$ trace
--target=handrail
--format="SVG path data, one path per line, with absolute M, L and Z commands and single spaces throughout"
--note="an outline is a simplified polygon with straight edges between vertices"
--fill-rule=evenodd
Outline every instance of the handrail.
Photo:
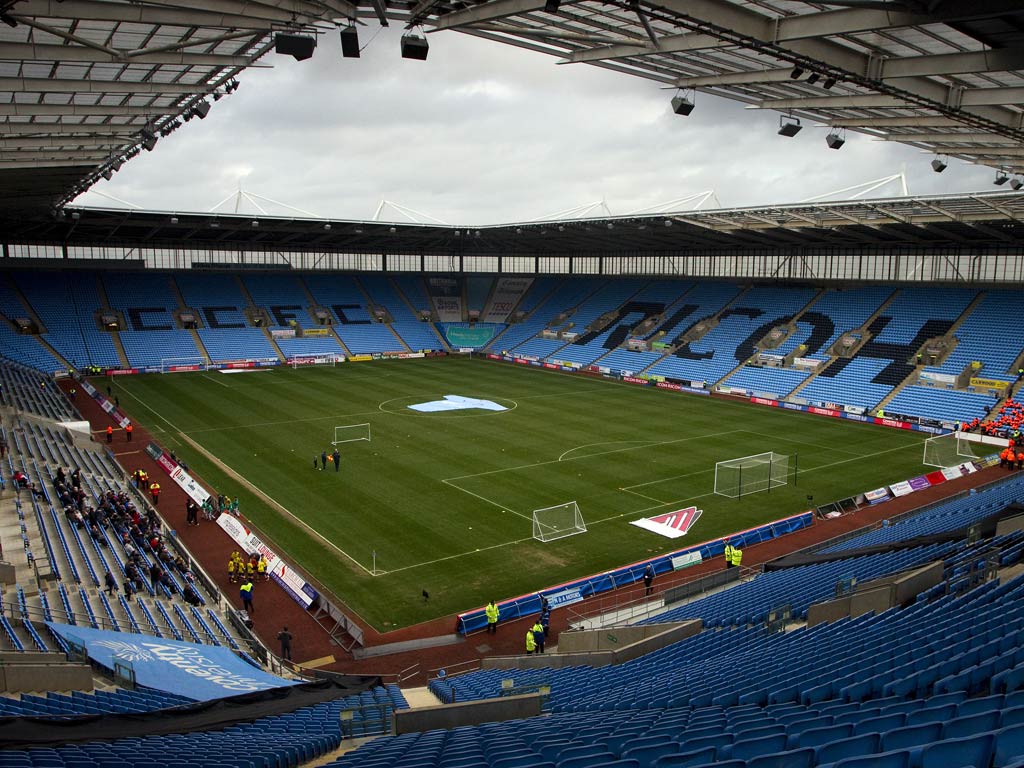
M 479 658 L 441 667 L 426 669 L 428 680 L 439 678 L 439 671 L 444 670 L 446 679 L 468 673 L 480 669 L 481 661 Z

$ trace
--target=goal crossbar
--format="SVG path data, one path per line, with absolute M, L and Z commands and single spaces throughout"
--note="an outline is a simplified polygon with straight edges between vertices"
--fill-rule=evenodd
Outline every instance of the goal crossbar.
M 533 531 L 533 538 L 542 542 L 547 542 L 586 532 L 587 528 L 576 500 L 567 503 L 534 510 L 532 515 Z
M 787 485 L 790 481 L 791 472 L 795 472 L 796 457 L 772 452 L 764 453 L 717 462 L 715 466 L 715 494 L 734 498 L 738 498 L 751 493 L 770 492 L 772 488 Z
M 978 457 L 973 448 L 973 441 L 969 440 L 960 432 L 954 432 L 929 438 L 924 442 L 924 452 L 922 462 L 925 466 L 930 466 L 944 468 L 958 465 L 967 460 L 972 460 Z
M 350 442 L 363 441 L 371 441 L 371 427 L 369 423 L 359 423 L 361 424 L 343 425 L 335 426 L 334 431 L 334 438 L 330 444 L 337 445 Z

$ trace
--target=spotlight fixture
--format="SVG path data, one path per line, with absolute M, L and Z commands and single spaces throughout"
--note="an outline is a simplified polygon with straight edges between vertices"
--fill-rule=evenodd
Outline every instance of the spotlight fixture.
M 173 216 L 169 219 L 169 223 L 172 225 L 177 225 L 179 220 L 178 221 L 178 217 L 174 216 Z
M 517 235 L 521 235 L 522 233 L 522 229 L 520 228 L 516 228 L 515 232 Z
M 807 79 L 806 83 L 814 85 L 820 78 L 820 74 L 816 72 L 812 72 Z
M 607 229 L 611 230 L 612 229 L 614 228 L 614 223 L 612 222 L 608 222 L 607 225 Z
M 671 219 L 667 219 L 663 222 L 665 227 L 669 227 L 673 226 L 673 222 Z
M 429 52 L 429 46 L 426 37 L 411 31 L 404 34 L 401 39 L 401 57 L 406 59 L 419 60 L 426 60 Z
M 794 137 L 803 129 L 799 119 L 791 116 L 780 116 L 780 127 L 777 134 L 786 137 Z
M 1000 186 L 1004 185 L 1008 181 L 1010 177 L 1004 170 L 1001 169 L 997 171 L 996 176 L 994 180 L 994 185 Z
M 326 231 L 330 231 L 332 227 L 330 223 L 325 223 L 322 228 Z
M 393 226 L 389 228 L 389 232 L 393 234 L 397 231 L 395 227 Z
M 311 58 L 316 47 L 316 38 L 310 36 L 281 33 L 275 34 L 275 53 L 281 54 L 290 55 L 298 61 L 305 60 Z
M 219 91 L 214 91 L 212 95 L 215 102 L 220 100 L 224 94 L 223 94 Z
M 948 166 L 947 162 L 937 155 L 931 162 L 931 166 L 934 172 L 938 173 L 942 173 Z
M 140 132 L 141 144 L 146 151 L 152 151 L 155 147 L 157 143 L 157 136 L 148 125 L 143 127 Z
M 455 229 L 453 235 L 454 233 L 454 237 L 461 237 L 461 230 Z
M 340 29 L 340 36 L 342 51 L 343 58 L 360 58 L 360 51 L 357 27 L 352 22 L 349 25 Z
M 834 130 L 827 135 L 826 140 L 828 147 L 834 150 L 837 150 L 843 147 L 846 142 L 845 135 L 845 130 L 840 129 L 838 130 Z
M 105 180 L 111 180 L 113 175 L 113 171 L 109 168 L 104 170 L 101 174 Z
M 111 164 L 112 169 L 116 172 L 120 170 L 124 163 L 124 161 L 119 157 L 113 160 Z
M 255 229 L 255 228 L 259 228 L 260 224 L 258 220 L 252 220 L 251 223 L 251 227 Z
M 546 0 L 544 7 L 544 10 L 549 13 L 554 14 L 558 13 L 560 4 L 560 0 Z
M 201 119 L 205 119 L 209 112 L 211 107 L 210 103 L 204 100 L 200 100 L 194 107 L 195 114 Z
M 694 102 L 693 98 L 684 92 L 676 95 L 671 102 L 673 112 L 678 115 L 686 116 L 690 115 L 694 108 Z
M 802 77 L 804 73 L 804 71 L 801 67 L 797 66 L 790 72 L 789 78 L 796 80 Z
M 0 14 L 0 21 L 13 28 L 17 27 L 18 23 L 17 19 L 16 19 L 5 12 Z
M 830 90 L 836 85 L 837 81 L 835 77 L 830 76 L 826 78 L 823 84 L 823 88 L 826 90 Z
M 1024 185 L 1024 181 L 1020 177 L 1016 177 L 1011 180 L 1010 185 L 1015 191 L 1019 191 Z

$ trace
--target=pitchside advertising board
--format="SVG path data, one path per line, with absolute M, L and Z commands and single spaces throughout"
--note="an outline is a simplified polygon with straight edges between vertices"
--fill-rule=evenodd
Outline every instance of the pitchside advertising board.
M 299 604 L 308 609 L 319 596 L 318 592 L 299 574 L 286 563 L 257 536 L 238 519 L 229 514 L 225 513 L 218 516 L 217 523 L 247 554 L 260 554 L 267 560 L 268 571 L 273 579 Z

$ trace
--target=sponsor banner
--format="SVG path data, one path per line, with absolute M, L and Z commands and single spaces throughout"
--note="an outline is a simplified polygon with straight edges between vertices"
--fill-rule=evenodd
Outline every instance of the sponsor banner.
M 536 361 L 540 359 L 537 356 L 520 354 L 516 354 L 514 355 L 517 359 L 531 361 Z
M 630 524 L 672 539 L 678 538 L 686 534 L 704 512 L 692 506 L 687 508 L 662 514 L 649 518 L 632 521 Z
M 838 404 L 833 402 L 826 401 L 822 403 L 823 407 L 831 409 L 839 410 L 842 406 Z
M 612 372 L 610 368 L 605 366 L 597 366 L 596 369 L 599 373 L 606 374 L 611 374 Z
M 659 388 L 666 389 L 674 391 L 682 391 L 683 387 L 680 385 L 667 382 L 663 381 L 659 381 L 654 385 Z
M 178 372 L 191 372 L 204 370 L 204 366 L 194 364 L 192 365 L 177 365 L 167 366 L 164 370 L 169 373 Z
M 506 362 L 514 362 L 514 358 L 506 354 L 504 354 L 501 359 Z
M 903 429 L 912 429 L 912 425 L 903 421 L 885 418 L 874 417 L 873 422 L 877 425 L 885 426 Z
M 291 358 L 286 362 L 297 366 L 323 364 L 334 362 L 344 362 L 345 358 L 341 355 L 326 357 L 328 356 L 300 357 Z
M 121 428 L 125 427 L 130 421 L 124 414 L 117 409 L 113 403 L 104 395 L 97 390 L 91 383 L 84 379 L 80 382 L 84 391 L 96 401 L 104 411 L 108 413 Z
M 781 363 L 784 359 L 784 357 L 780 355 L 767 353 L 759 353 L 758 360 L 762 362 Z
M 349 360 L 355 362 L 369 361 L 373 359 L 372 355 L 368 354 L 357 354 L 349 357 Z
M 225 646 L 215 646 L 56 623 L 44 622 L 52 631 L 71 644 L 83 647 L 90 660 L 97 665 L 112 671 L 118 663 L 130 664 L 135 682 L 139 685 L 182 696 L 193 701 L 212 701 L 239 695 L 297 685 L 302 681 L 284 679 L 255 668 Z
M 638 385 L 646 386 L 650 383 L 648 380 L 631 376 L 623 376 L 622 380 L 628 383 Z
M 806 407 L 798 404 L 786 402 L 782 402 L 777 405 L 784 409 L 797 411 L 802 412 L 806 411 L 808 409 Z
M 773 407 L 778 407 L 779 403 L 778 400 L 760 397 L 753 397 L 749 400 L 756 404 Z
M 651 342 L 651 349 L 660 351 L 669 349 L 671 346 L 670 344 L 663 342 Z
M 139 368 L 131 368 L 129 369 L 107 369 L 106 374 L 111 376 L 128 375 L 133 375 L 138 374 L 142 372 Z
M 276 553 L 267 546 L 238 519 L 229 514 L 221 514 L 217 519 L 217 524 L 248 554 L 258 553 L 263 555 L 267 561 L 270 575 L 295 601 L 308 608 L 319 596 L 315 589 L 304 580 L 301 575 L 288 566 Z
M 976 387 L 994 389 L 1004 389 L 1009 386 L 1010 386 L 1011 382 L 1000 380 L 972 377 L 970 380 L 970 385 Z
M 197 503 L 201 505 L 210 495 L 203 487 L 163 451 L 156 459 L 156 463 L 167 473 L 174 482 L 178 485 Z
M 843 408 L 844 413 L 848 414 L 863 415 L 867 410 L 863 407 L 859 406 L 845 405 Z
M 915 491 L 908 481 L 902 481 L 897 483 L 896 483 L 889 486 L 890 491 L 894 497 L 899 497 L 907 495 Z
M 501 360 L 502 356 L 492 353 L 488 353 L 486 358 L 493 360 Z
M 793 366 L 805 368 L 816 368 L 823 362 L 814 358 L 797 357 L 793 359 Z
M 919 476 L 910 479 L 908 482 L 914 491 L 919 491 L 929 487 L 931 485 L 925 476 Z
M 553 363 L 548 362 L 544 362 L 546 363 L 543 363 L 543 367 L 547 369 L 556 369 L 556 370 L 562 367 Z
M 550 609 L 552 609 L 578 603 L 583 601 L 583 596 L 580 588 L 576 587 L 545 595 Z
M 531 366 L 538 367 L 543 367 L 543 363 L 541 361 L 537 360 L 532 360 L 528 362 Z
M 943 476 L 947 480 L 952 480 L 963 476 L 964 473 L 962 465 L 953 467 L 944 468 L 940 470 Z
M 566 331 L 561 334 L 561 337 L 567 341 L 572 341 L 576 340 L 579 336 L 579 332 L 572 332 Z
M 922 371 L 919 375 L 919 380 L 953 385 L 956 383 L 957 377 L 953 375 L 929 371 Z
M 474 348 L 470 347 L 461 347 L 456 350 L 457 353 L 462 354 L 470 354 L 474 352 Z M 491 358 L 495 358 L 498 356 L 489 354 L 488 357 Z
M 319 327 L 317 328 L 313 328 L 303 329 L 302 336 L 305 337 L 326 337 L 330 335 L 330 329 L 325 327 Z
M 844 418 L 864 423 L 868 423 L 873 421 L 873 418 L 868 416 L 858 414 L 850 413 L 844 413 Z
M 294 328 L 289 328 L 287 329 L 271 329 L 270 332 L 273 339 L 290 339 L 295 338 L 296 333 Z
M 572 372 L 576 372 L 579 370 L 576 368 L 571 367 L 567 366 L 562 366 L 561 369 L 563 371 Z
M 720 385 L 715 388 L 720 394 L 730 394 L 747 396 L 748 394 L 747 390 L 742 388 L 722 385 Z
M 942 483 L 946 481 L 946 479 L 941 471 L 937 471 L 931 472 L 925 475 L 925 477 L 928 481 L 930 485 L 937 485 Z
M 888 489 L 883 487 L 875 490 L 869 491 L 864 494 L 866 500 L 871 504 L 876 504 L 887 500 L 890 498 Z
M 680 570 L 695 565 L 699 565 L 703 560 L 702 555 L 700 550 L 696 550 L 671 558 L 671 562 L 674 570 Z
M 516 364 L 529 365 L 530 361 L 524 358 L 517 357 L 513 359 Z
M 807 408 L 808 412 L 818 415 L 836 418 L 841 417 L 841 411 L 833 408 L 822 408 L 815 406 L 811 406 Z
M 387 359 L 421 359 L 426 357 L 425 352 L 387 352 L 381 353 L 380 357 Z

